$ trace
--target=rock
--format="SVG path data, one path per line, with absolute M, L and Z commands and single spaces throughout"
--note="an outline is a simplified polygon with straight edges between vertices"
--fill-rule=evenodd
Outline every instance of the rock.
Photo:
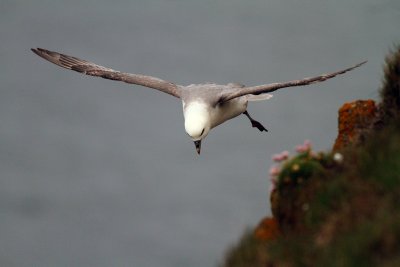
M 254 232 L 255 237 L 258 239 L 263 241 L 274 240 L 279 237 L 281 233 L 279 227 L 278 222 L 275 218 L 267 217 L 265 217 L 256 228 Z
M 339 109 L 338 130 L 339 130 L 337 138 L 333 147 L 333 150 L 339 150 L 351 144 L 357 144 L 360 140 L 361 135 L 364 131 L 368 129 L 373 122 L 376 116 L 377 112 L 377 108 L 373 100 L 358 100 L 350 103 L 346 103 Z

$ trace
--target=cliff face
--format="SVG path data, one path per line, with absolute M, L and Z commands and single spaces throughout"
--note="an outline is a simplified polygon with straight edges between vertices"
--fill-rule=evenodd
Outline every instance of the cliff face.
M 400 76 L 400 47 L 387 57 L 383 85 L 381 92 L 382 101 L 377 105 L 371 100 L 360 100 L 344 104 L 339 111 L 339 133 L 332 151 L 318 153 L 313 151 L 309 141 L 297 147 L 295 155 L 290 157 L 287 151 L 273 157 L 277 164 L 271 168 L 270 174 L 273 187 L 270 198 L 273 218 L 264 218 L 257 228 L 247 232 L 239 243 L 228 252 L 223 266 L 400 266 Z

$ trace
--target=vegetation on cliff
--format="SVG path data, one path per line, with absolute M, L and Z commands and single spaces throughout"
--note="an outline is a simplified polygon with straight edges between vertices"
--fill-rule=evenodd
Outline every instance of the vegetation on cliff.
M 372 100 L 361 101 L 345 104 L 339 112 L 339 134 L 333 150 L 325 153 L 312 151 L 311 144 L 307 142 L 299 147 L 295 156 L 290 157 L 287 151 L 273 157 L 279 164 L 272 167 L 270 173 L 274 187 L 271 193 L 271 205 L 273 218 L 265 218 L 255 230 L 248 230 L 237 245 L 229 250 L 222 266 L 400 266 L 400 46 L 387 56 L 380 102 L 376 107 Z

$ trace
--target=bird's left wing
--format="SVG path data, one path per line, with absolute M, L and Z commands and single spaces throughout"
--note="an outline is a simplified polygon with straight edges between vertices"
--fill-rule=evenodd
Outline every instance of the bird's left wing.
M 365 61 L 358 64 L 348 68 L 338 71 L 332 73 L 324 74 L 318 76 L 285 82 L 277 83 L 266 84 L 257 86 L 249 87 L 238 88 L 234 90 L 227 91 L 226 93 L 223 93 L 219 101 L 220 102 L 225 102 L 238 97 L 251 94 L 256 95 L 268 93 L 275 91 L 282 88 L 289 87 L 302 86 L 320 82 L 330 79 L 338 75 L 343 74 L 356 68 L 362 65 L 368 61 Z
M 179 86 L 175 84 L 155 77 L 137 74 L 126 73 L 118 71 L 95 64 L 91 62 L 74 57 L 59 53 L 40 48 L 35 49 L 31 49 L 35 54 L 59 66 L 88 75 L 101 77 L 107 79 L 121 81 L 132 84 L 140 85 L 151 88 L 156 89 L 179 98 L 181 95 L 181 90 Z

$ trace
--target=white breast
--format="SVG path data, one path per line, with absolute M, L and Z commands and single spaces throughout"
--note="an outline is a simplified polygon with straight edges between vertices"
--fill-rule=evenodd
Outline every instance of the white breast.
M 197 139 L 201 137 L 204 132 L 205 128 L 210 129 L 211 127 L 209 108 L 205 103 L 201 102 L 192 102 L 186 106 L 183 102 L 183 109 L 185 121 L 185 130 L 193 139 Z
M 231 100 L 222 104 L 220 104 L 215 107 L 210 106 L 203 102 L 199 102 L 195 101 L 187 104 L 183 102 L 183 109 L 185 120 L 185 128 L 189 135 L 193 136 L 201 132 L 204 127 L 213 128 L 221 124 L 226 121 L 235 117 L 241 114 L 246 111 L 248 102 L 246 97 L 240 97 Z

